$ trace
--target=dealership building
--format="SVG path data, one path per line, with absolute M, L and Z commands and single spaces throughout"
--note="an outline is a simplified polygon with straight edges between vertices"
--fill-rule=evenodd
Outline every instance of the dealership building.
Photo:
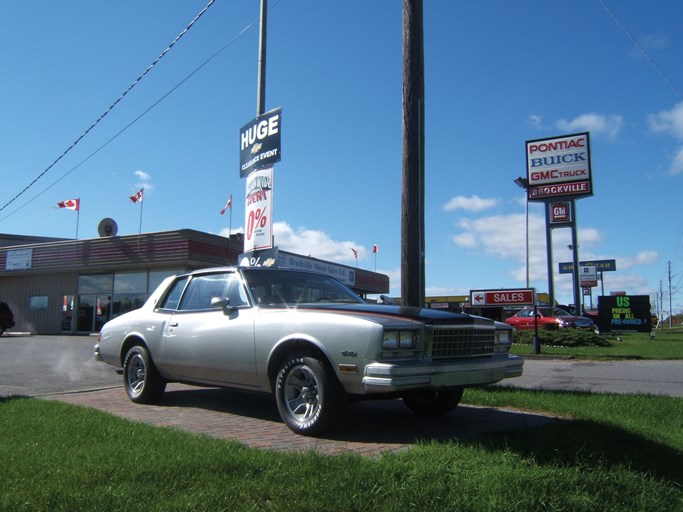
M 99 238 L 79 240 L 0 234 L 0 301 L 6 302 L 14 313 L 15 326 L 10 331 L 38 334 L 87 334 L 99 331 L 103 324 L 110 319 L 140 307 L 166 276 L 202 268 L 237 264 L 238 257 L 244 252 L 242 234 L 225 237 L 189 229 L 170 231 L 121 236 L 103 236 Z M 307 269 L 335 276 L 361 296 L 389 293 L 389 277 L 383 274 L 278 250 L 276 261 L 278 266 Z

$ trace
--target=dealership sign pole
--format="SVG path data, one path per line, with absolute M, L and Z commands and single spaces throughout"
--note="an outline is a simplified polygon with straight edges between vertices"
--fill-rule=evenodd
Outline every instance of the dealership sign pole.
M 255 118 L 240 129 L 240 178 L 246 178 L 245 205 L 245 230 L 244 253 L 238 257 L 238 265 L 260 265 L 262 260 L 272 264 L 276 259 L 277 249 L 273 247 L 272 215 L 273 209 L 273 164 L 281 160 L 281 129 L 282 107 L 265 113 L 266 72 L 267 0 L 261 0 L 257 99 L 257 113 Z
M 552 228 L 570 227 L 572 231 L 572 247 L 574 268 L 578 269 L 578 251 L 576 209 L 575 200 L 593 195 L 592 176 L 590 154 L 589 133 L 585 132 L 557 137 L 526 141 L 527 176 L 528 182 L 527 192 L 529 201 L 545 202 L 549 292 L 551 305 L 554 304 L 553 268 L 552 261 Z M 581 300 L 578 272 L 573 272 L 574 304 L 578 312 Z

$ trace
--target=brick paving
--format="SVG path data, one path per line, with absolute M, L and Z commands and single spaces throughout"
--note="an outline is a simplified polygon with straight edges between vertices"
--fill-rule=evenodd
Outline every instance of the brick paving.
M 93 408 L 131 420 L 217 438 L 234 440 L 250 447 L 287 452 L 314 451 L 325 454 L 351 453 L 373 457 L 386 453 L 405 450 L 421 441 L 442 440 L 470 440 L 485 432 L 498 432 L 545 425 L 558 420 L 545 416 L 501 409 L 461 406 L 447 416 L 433 418 L 418 416 L 409 411 L 399 400 L 361 402 L 351 406 L 335 430 L 323 437 L 314 438 L 293 434 L 280 419 L 273 397 L 267 395 L 212 388 L 201 388 L 179 384 L 169 384 L 161 402 L 156 405 L 141 405 L 130 402 L 122 386 L 82 392 L 46 395 L 45 398 Z

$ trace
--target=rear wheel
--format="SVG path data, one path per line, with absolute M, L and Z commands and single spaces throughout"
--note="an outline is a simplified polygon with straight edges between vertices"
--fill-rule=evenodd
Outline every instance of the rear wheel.
M 277 376 L 275 391 L 277 406 L 281 417 L 288 427 L 296 433 L 306 435 L 317 435 L 329 429 L 335 422 L 344 403 L 344 392 L 334 375 L 327 368 L 324 362 L 314 357 L 299 354 L 290 356 L 282 363 Z
M 158 402 L 165 390 L 166 382 L 159 374 L 146 348 L 140 345 L 136 345 L 129 349 L 124 359 L 123 369 L 124 385 L 130 400 L 136 403 L 149 404 Z
M 403 396 L 403 400 L 406 406 L 412 411 L 417 414 L 434 416 L 447 414 L 456 408 L 460 401 L 464 392 L 463 388 L 434 391 L 435 390 L 417 390 L 409 392 Z

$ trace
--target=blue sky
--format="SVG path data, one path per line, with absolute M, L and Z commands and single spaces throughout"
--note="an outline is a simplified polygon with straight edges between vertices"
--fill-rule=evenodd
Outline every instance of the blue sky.
M 590 131 L 594 196 L 577 201 L 579 259 L 616 259 L 618 271 L 605 273 L 605 293 L 617 291 L 654 296 L 662 288 L 668 311 L 668 261 L 671 265 L 674 313 L 683 310 L 681 242 L 683 235 L 683 102 L 682 33 L 683 5 L 680 1 L 590 0 L 567 2 L 481 0 L 477 2 L 425 1 L 426 295 L 467 294 L 471 289 L 514 288 L 526 285 L 524 195 L 512 180 L 525 174 L 525 140 Z M 1 3 L 0 61 L 4 64 L 0 92 L 1 151 L 0 233 L 75 237 L 77 214 L 55 208 L 58 201 L 80 197 L 79 238 L 95 238 L 101 218 L 115 218 L 121 235 L 138 233 L 140 208 L 127 198 L 144 185 L 143 232 L 188 228 L 226 234 L 230 216 L 217 214 L 233 194 L 232 231 L 243 230 L 245 180 L 239 177 L 239 129 L 256 116 L 258 28 L 259 0 L 217 0 L 177 44 L 75 148 L 17 198 L 13 199 L 59 157 L 129 86 L 204 7 L 209 0 L 125 0 L 113 2 L 7 0 Z M 282 107 L 282 161 L 275 166 L 273 220 L 276 245 L 283 249 L 355 266 L 352 248 L 359 252 L 358 266 L 390 275 L 393 296 L 400 291 L 401 97 L 401 2 L 397 0 L 269 0 L 266 110 Z M 548 291 L 543 206 L 533 202 L 529 207 L 531 287 Z M 553 232 L 554 264 L 571 260 L 569 229 Z M 564 303 L 573 300 L 569 276 L 555 275 L 556 298 Z

